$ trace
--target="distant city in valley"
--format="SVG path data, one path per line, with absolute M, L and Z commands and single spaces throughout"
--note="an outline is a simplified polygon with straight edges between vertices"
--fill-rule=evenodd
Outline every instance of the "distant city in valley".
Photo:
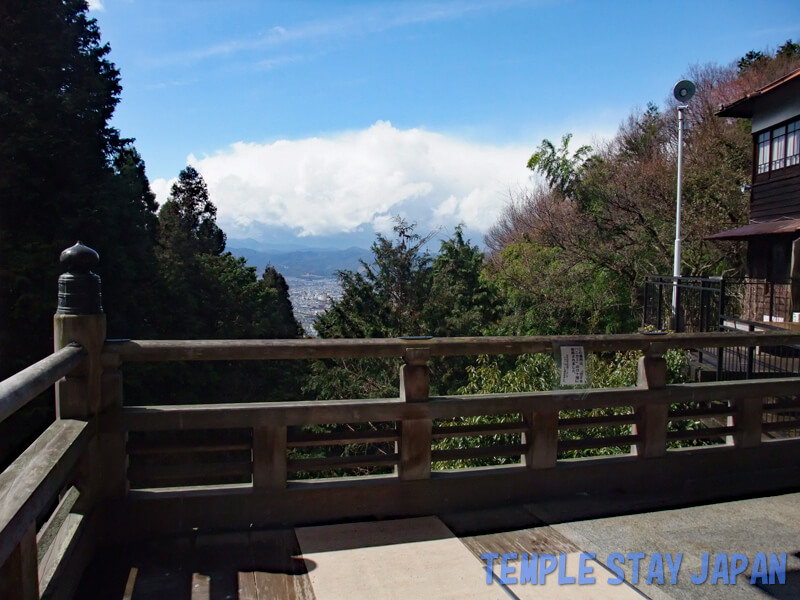
M 305 330 L 307 334 L 316 337 L 317 333 L 313 325 L 315 319 L 318 314 L 324 311 L 330 306 L 331 300 L 337 300 L 341 298 L 342 290 L 337 277 L 286 277 L 289 288 L 289 294 L 295 316 Z
M 341 299 L 342 290 L 336 275 L 341 270 L 358 271 L 362 266 L 359 260 L 368 260 L 372 254 L 369 250 L 355 247 L 346 249 L 316 248 L 301 248 L 288 251 L 250 239 L 239 240 L 231 238 L 228 242 L 228 249 L 232 254 L 246 259 L 248 266 L 255 267 L 259 276 L 263 274 L 265 267 L 271 265 L 284 276 L 289 286 L 289 292 L 295 316 L 308 335 L 317 336 L 313 323 L 317 315 L 328 308 L 332 300 Z

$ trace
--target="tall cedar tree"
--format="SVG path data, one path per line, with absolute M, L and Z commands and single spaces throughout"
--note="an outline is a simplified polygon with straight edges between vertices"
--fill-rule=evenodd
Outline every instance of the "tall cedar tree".
M 157 207 L 145 176 L 144 165 L 133 146 L 108 124 L 120 95 L 119 71 L 107 57 L 110 47 L 102 43 L 96 22 L 87 17 L 87 4 L 81 0 L 5 0 L 0 3 L 0 379 L 52 352 L 52 315 L 55 311 L 60 251 L 80 240 L 100 252 L 101 261 L 98 271 L 103 281 L 103 299 L 108 311 L 109 336 L 138 336 L 149 331 L 146 316 L 153 300 L 154 249 Z M 0 454 L 19 441 L 16 434 L 35 434 L 36 427 L 52 416 L 52 402 L 34 402 L 19 424 L 5 421 L 11 432 L 0 431 Z
M 196 169 L 188 165 L 180 174 L 158 216 L 159 228 L 157 255 L 162 293 L 157 325 L 157 337 L 169 339 L 204 339 L 295 338 L 301 335 L 302 329 L 294 317 L 285 278 L 272 267 L 267 267 L 259 280 L 255 268 L 246 266 L 246 261 L 225 251 L 225 235 L 216 222 L 217 209 L 211 200 L 206 183 Z M 135 368 L 136 376 L 128 385 L 127 401 L 135 403 L 146 397 L 149 389 L 159 389 L 162 402 L 181 403 L 264 400 L 295 399 L 299 394 L 302 366 L 252 362 L 248 364 L 239 363 L 171 365 L 168 369 L 161 365 Z

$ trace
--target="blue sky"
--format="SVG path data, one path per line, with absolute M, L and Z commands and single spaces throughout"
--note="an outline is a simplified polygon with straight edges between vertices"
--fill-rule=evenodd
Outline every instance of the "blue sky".
M 652 101 L 663 106 L 673 86 L 693 64 L 727 64 L 751 49 L 773 49 L 788 39 L 800 39 L 800 1 L 683 1 L 493 0 L 432 1 L 92 0 L 89 5 L 122 75 L 123 94 L 112 123 L 136 142 L 159 200 L 166 200 L 170 182 L 188 162 L 197 167 L 208 183 L 221 227 L 233 238 L 252 237 L 265 242 L 339 246 L 368 245 L 376 231 L 387 232 L 393 215 L 400 214 L 426 230 L 441 226 L 446 233 L 461 221 L 475 241 L 490 227 L 511 192 L 530 183 L 526 162 L 541 140 L 573 132 L 576 145 L 610 137 L 628 114 Z

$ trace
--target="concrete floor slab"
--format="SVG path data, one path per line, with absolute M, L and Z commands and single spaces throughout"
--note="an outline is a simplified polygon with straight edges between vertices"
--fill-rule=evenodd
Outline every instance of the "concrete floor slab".
M 451 531 L 436 516 L 409 519 L 300 528 L 296 532 L 303 558 L 308 561 L 308 574 L 316 597 L 328 600 L 420 599 L 424 598 L 455 599 L 488 599 L 508 600 L 508 596 L 500 586 L 487 586 L 485 582 L 485 570 L 482 565 Z
M 596 552 L 598 560 L 605 563 L 611 553 L 641 552 L 646 555 L 641 564 L 644 571 L 636 588 L 654 599 L 691 599 L 702 598 L 726 600 L 778 598 L 800 598 L 800 521 L 796 518 L 800 510 L 800 494 L 788 494 L 769 498 L 762 498 L 623 516 L 567 522 L 552 527 L 585 551 Z M 748 556 L 750 565 L 738 579 L 737 585 L 710 584 L 693 585 L 690 575 L 700 573 L 703 554 L 708 552 L 712 562 L 718 553 L 740 553 Z M 749 585 L 754 557 L 759 553 L 787 553 L 786 583 L 782 585 Z M 645 584 L 644 575 L 654 553 L 682 553 L 683 557 L 676 585 Z M 628 581 L 633 581 L 633 561 L 626 560 L 622 567 Z

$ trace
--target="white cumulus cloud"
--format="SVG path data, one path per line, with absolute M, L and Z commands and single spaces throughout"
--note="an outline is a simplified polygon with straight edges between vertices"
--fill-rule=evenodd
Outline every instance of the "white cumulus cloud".
M 103 0 L 88 0 L 88 6 L 90 11 L 100 11 L 104 10 Z
M 469 229 L 484 232 L 492 225 L 507 199 L 509 190 L 525 185 L 531 174 L 525 167 L 533 146 L 497 146 L 475 143 L 421 129 L 402 130 L 380 120 L 368 129 L 300 140 L 280 140 L 265 144 L 238 142 L 212 156 L 198 158 L 190 155 L 188 162 L 200 172 L 208 185 L 212 200 L 218 208 L 218 223 L 232 237 L 244 236 L 271 226 L 289 227 L 302 236 L 327 235 L 357 231 L 366 227 L 382 233 L 390 227 L 392 215 L 398 214 L 425 227 L 451 227 L 463 222 Z M 156 180 L 152 187 L 161 202 L 165 201 L 171 181 Z

